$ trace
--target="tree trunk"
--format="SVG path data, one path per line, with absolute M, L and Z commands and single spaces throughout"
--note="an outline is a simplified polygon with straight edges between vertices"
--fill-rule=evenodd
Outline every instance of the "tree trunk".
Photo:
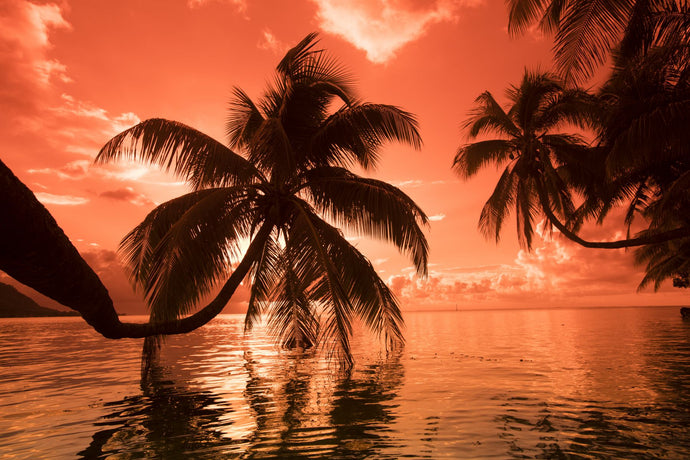
M 192 316 L 173 321 L 158 323 L 122 323 L 119 319 L 107 290 L 91 267 L 86 263 L 48 211 L 2 161 L 0 161 L 0 269 L 18 281 L 70 308 L 79 312 L 86 322 L 106 338 L 139 338 L 151 336 L 185 333 L 204 325 L 220 313 L 259 255 L 272 229 L 271 225 L 264 225 L 255 236 L 245 256 L 233 272 L 215 299 Z
M 682 227 L 675 229 L 658 233 L 622 240 L 607 242 L 594 242 L 585 240 L 566 227 L 551 210 L 548 198 L 541 184 L 536 180 L 537 186 L 537 190 L 542 208 L 550 223 L 554 225 L 565 237 L 584 247 L 590 248 L 611 249 L 615 249 L 640 246 L 650 244 L 655 244 L 686 237 L 690 237 L 690 227 Z

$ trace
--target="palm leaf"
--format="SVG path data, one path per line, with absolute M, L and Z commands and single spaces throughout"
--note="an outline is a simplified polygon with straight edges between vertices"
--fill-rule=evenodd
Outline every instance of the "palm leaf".
M 467 179 L 479 172 L 479 170 L 488 165 L 494 163 L 498 167 L 517 153 L 516 144 L 512 141 L 499 139 L 487 140 L 464 145 L 459 148 L 454 159 L 453 168 L 461 177 Z
M 281 270 L 281 275 L 271 295 L 272 305 L 269 311 L 268 326 L 270 332 L 279 337 L 281 344 L 284 348 L 310 348 L 317 344 L 319 329 L 319 321 L 310 298 L 310 286 L 315 280 L 309 277 L 305 277 L 303 273 L 298 274 L 295 269 L 295 262 L 290 258 L 291 252 L 288 248 L 277 263 Z
M 508 30 L 512 35 L 523 34 L 529 30 L 530 26 L 543 17 L 548 6 L 548 0 L 506 0 L 509 11 L 509 17 Z
M 270 299 L 270 294 L 279 280 L 282 272 L 281 272 L 279 263 L 281 251 L 275 238 L 269 237 L 263 248 L 261 255 L 252 269 L 249 279 L 251 280 L 250 297 L 245 318 L 244 328 L 245 332 L 251 330 L 257 321 L 265 311 Z
M 319 270 L 321 273 L 312 284 L 313 296 L 319 299 L 326 312 L 326 322 L 323 332 L 330 355 L 334 355 L 347 367 L 351 367 L 353 363 L 349 338 L 352 332 L 352 317 L 354 310 L 346 290 L 341 281 L 338 269 L 327 250 L 327 242 L 317 226 L 320 220 L 309 208 L 307 203 L 296 200 L 294 219 L 289 232 L 288 243 L 293 254 L 301 254 L 302 263 L 296 262 L 303 270 Z
M 470 117 L 464 122 L 464 127 L 468 132 L 468 138 L 472 139 L 482 134 L 497 134 L 510 137 L 519 137 L 522 131 L 515 125 L 513 121 L 498 103 L 490 92 L 486 91 L 475 99 L 475 106 L 470 112 Z
M 398 188 L 379 180 L 362 178 L 342 168 L 323 167 L 311 170 L 305 175 L 307 188 L 317 210 L 340 226 L 344 227 L 360 235 L 366 235 L 392 242 L 402 252 L 410 256 L 419 274 L 425 275 L 427 270 L 428 244 L 421 228 L 427 224 L 427 217 L 419 206 Z
M 251 99 L 242 89 L 235 87 L 233 90 L 233 97 L 230 102 L 229 111 L 226 127 L 227 134 L 232 147 L 238 147 L 247 148 L 264 120 L 263 116 L 257 107 Z
M 257 179 L 257 171 L 247 160 L 207 135 L 181 123 L 162 119 L 149 119 L 115 136 L 102 147 L 95 161 L 101 163 L 121 159 L 138 160 L 161 167 L 164 171 L 171 171 L 193 185 L 195 189 L 213 186 L 252 182 Z
M 127 259 L 138 264 L 134 266 L 133 278 L 143 287 L 151 312 L 151 318 L 155 321 L 175 319 L 189 312 L 201 296 L 209 292 L 216 283 L 226 275 L 231 260 L 239 255 L 238 240 L 248 237 L 254 222 L 252 201 L 247 199 L 247 191 L 240 188 L 210 190 L 192 206 L 188 207 L 177 219 L 171 219 L 176 213 L 168 209 L 164 212 L 154 213 L 123 240 L 122 249 Z
M 513 173 L 513 166 L 511 163 L 504 171 L 498 181 L 492 194 L 483 207 L 481 212 L 478 226 L 482 234 L 487 238 L 492 237 L 497 243 L 500 239 L 500 233 L 505 217 L 510 213 L 510 208 L 515 202 L 515 196 L 516 184 L 518 180 L 517 175 Z
M 411 114 L 391 105 L 365 103 L 359 105 L 343 107 L 328 118 L 314 134 L 308 147 L 307 155 L 312 164 L 319 165 L 345 166 L 349 164 L 358 164 L 367 169 L 375 166 L 378 159 L 378 149 L 385 141 L 395 141 L 407 144 L 417 149 L 421 148 L 422 143 L 416 119 Z
M 634 0 L 589 0 L 570 2 L 563 15 L 555 39 L 555 54 L 557 71 L 568 81 L 581 81 L 591 75 L 596 67 L 604 62 L 609 52 L 621 36 L 630 17 Z

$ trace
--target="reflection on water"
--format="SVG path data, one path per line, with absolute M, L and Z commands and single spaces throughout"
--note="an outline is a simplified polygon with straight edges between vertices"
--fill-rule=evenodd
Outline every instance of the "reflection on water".
M 0 320 L 0 458 L 355 458 L 690 458 L 690 323 L 681 321 L 676 309 L 654 309 L 538 310 L 407 314 L 407 349 L 387 357 L 369 336 L 357 336 L 353 342 L 358 366 L 347 376 L 316 355 L 280 351 L 261 333 L 243 336 L 241 317 L 226 316 L 191 334 L 167 339 L 159 362 L 144 386 L 138 381 L 141 340 L 111 341 L 100 338 L 76 318 Z

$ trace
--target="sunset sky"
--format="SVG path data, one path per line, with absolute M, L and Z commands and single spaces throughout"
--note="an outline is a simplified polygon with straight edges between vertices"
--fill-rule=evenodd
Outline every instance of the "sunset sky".
M 635 292 L 643 272 L 632 264 L 632 252 L 583 249 L 563 239 L 538 240 L 531 254 L 519 249 L 512 215 L 500 243 L 485 240 L 476 228 L 480 211 L 498 177 L 493 168 L 465 183 L 450 170 L 455 151 L 466 140 L 460 126 L 479 93 L 488 89 L 502 101 L 505 88 L 519 80 L 525 67 L 547 69 L 551 66 L 550 39 L 535 33 L 513 39 L 507 32 L 507 14 L 503 1 L 477 0 L 175 0 L 119 1 L 67 0 L 54 3 L 0 0 L 0 158 L 35 192 L 108 287 L 119 312 L 143 312 L 141 297 L 130 288 L 115 252 L 120 239 L 156 205 L 187 191 L 173 176 L 137 164 L 91 165 L 100 147 L 115 134 L 146 118 L 161 117 L 186 123 L 223 141 L 226 110 L 233 86 L 238 86 L 257 99 L 284 52 L 313 30 L 320 33 L 321 45 L 354 73 L 362 100 L 399 106 L 417 115 L 425 145 L 420 152 L 393 144 L 385 147 L 376 177 L 401 187 L 431 216 L 428 234 L 431 249 L 428 279 L 416 279 L 410 263 L 391 246 L 361 239 L 354 240 L 401 299 L 404 309 L 635 305 L 673 305 L 686 303 L 688 292 L 667 286 L 658 291 Z M 620 220 L 612 220 L 610 226 L 585 229 L 591 239 L 622 238 Z M 229 311 L 241 311 L 247 289 L 239 291 Z M 1 272 L 0 281 L 11 282 Z

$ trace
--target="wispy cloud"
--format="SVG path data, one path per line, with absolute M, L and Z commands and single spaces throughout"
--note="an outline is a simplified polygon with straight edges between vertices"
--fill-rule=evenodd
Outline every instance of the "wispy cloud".
M 446 215 L 442 213 L 438 213 L 440 214 L 432 215 L 428 217 L 429 221 L 440 221 L 444 219 L 445 219 Z
M 49 193 L 43 192 L 38 192 L 34 194 L 40 202 L 44 204 L 71 206 L 83 205 L 89 202 L 89 198 L 75 196 L 65 195 L 57 195 Z
M 436 186 L 439 185 L 443 185 L 447 183 L 446 181 L 442 180 L 426 181 L 418 179 L 408 179 L 402 180 L 396 182 L 392 182 L 393 185 L 399 188 L 409 188 L 407 189 L 416 188 L 432 185 Z
M 261 49 L 270 51 L 277 55 L 281 55 L 288 49 L 288 45 L 281 41 L 268 29 L 264 29 L 262 33 L 262 37 L 260 41 L 257 46 Z
M 99 194 L 99 196 L 119 201 L 125 201 L 137 206 L 148 206 L 156 204 L 143 193 L 138 193 L 131 187 L 118 188 L 120 189 L 106 191 Z
M 223 3 L 231 5 L 235 7 L 239 13 L 246 13 L 248 5 L 246 0 L 188 0 L 187 5 L 191 8 L 197 8 L 205 6 L 211 3 Z
M 479 3 L 479 1 L 465 0 L 437 0 L 421 4 L 402 0 L 312 0 L 317 6 L 317 19 L 321 28 L 325 31 L 341 37 L 366 53 L 367 58 L 373 63 L 384 63 L 394 58 L 397 52 L 407 44 L 420 38 L 430 26 L 437 23 L 456 20 L 462 7 Z

